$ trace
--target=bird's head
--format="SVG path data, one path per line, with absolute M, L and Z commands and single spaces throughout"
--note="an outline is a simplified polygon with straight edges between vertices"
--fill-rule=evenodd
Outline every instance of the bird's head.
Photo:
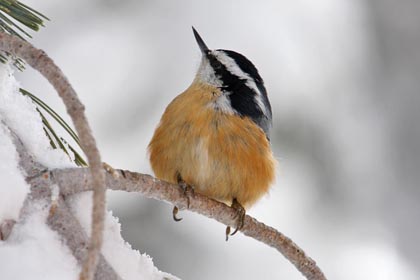
M 269 139 L 270 130 L 272 123 L 272 116 L 271 107 L 264 84 L 264 82 L 253 63 L 241 54 L 234 51 L 221 49 L 212 50 L 208 48 L 199 34 L 193 27 L 193 32 L 198 45 L 202 54 L 202 60 L 196 76 L 196 81 L 212 86 L 217 87 L 222 93 L 219 102 L 215 103 L 216 109 L 220 109 L 226 113 L 237 114 L 241 116 L 250 118 L 263 129 Z

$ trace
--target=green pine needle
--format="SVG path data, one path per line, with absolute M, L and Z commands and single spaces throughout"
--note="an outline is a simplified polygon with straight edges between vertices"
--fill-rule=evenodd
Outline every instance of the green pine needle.
M 23 40 L 26 38 L 33 38 L 24 28 L 25 27 L 37 31 L 39 30 L 41 26 L 44 26 L 44 20 L 49 20 L 46 16 L 35 10 L 18 1 L 14 0 L 0 0 L 0 31 L 13 35 L 17 36 Z M 9 53 L 3 52 L 0 55 L 0 62 L 3 63 L 9 59 L 13 61 L 14 66 L 19 70 L 22 71 L 25 69 L 23 61 L 12 56 Z
M 41 17 L 46 20 L 50 20 L 49 18 L 39 12 L 28 6 L 20 2 L 17 3 L 22 7 L 26 9 L 34 14 L 35 14 Z
M 37 31 L 44 25 L 44 20 L 49 20 L 47 17 L 30 7 L 16 0 L 0 0 L 0 32 L 4 32 L 13 35 L 17 36 L 23 40 L 26 38 L 33 38 L 24 28 L 25 27 Z M 55 149 L 60 148 L 79 166 L 86 166 L 88 165 L 81 155 L 61 137 L 56 134 L 53 128 L 41 111 L 41 109 L 51 116 L 71 137 L 80 148 L 80 142 L 78 136 L 72 129 L 57 113 L 41 100 L 29 92 L 21 88 L 20 91 L 24 95 L 30 97 L 32 101 L 36 104 L 38 113 L 39 113 L 43 123 L 43 129 L 50 142 L 51 147 Z M 6 52 L 0 52 L 0 63 L 6 63 L 10 59 L 18 70 L 24 71 L 25 67 L 25 64 L 23 60 L 14 57 L 10 54 Z
M 39 30 L 40 26 L 44 26 L 44 20 L 49 20 L 47 17 L 31 8 L 22 3 L 18 1 L 12 0 L 0 0 L 0 11 L 4 14 L 6 14 L 11 17 L 15 20 L 29 28 L 35 31 Z
M 66 131 L 80 147 L 80 141 L 77 135 L 72 129 L 57 113 L 41 100 L 37 97 L 24 89 L 20 88 L 20 92 L 24 95 L 29 96 L 32 100 L 35 103 L 48 113 L 52 118 L 53 116 L 54 120 L 58 122 Z
M 30 38 L 32 38 L 33 37 L 18 25 L 7 17 L 7 16 L 2 13 L 0 13 L 0 19 L 6 24 L 17 29 L 19 31 L 25 35 Z M 15 33 L 17 33 L 16 31 Z M 20 36 L 19 34 L 18 36 Z
M 72 138 L 77 144 L 81 148 L 79 139 L 76 133 L 72 129 L 54 110 L 41 100 L 29 92 L 21 88 L 20 91 L 23 95 L 28 96 L 37 106 L 37 110 L 41 117 L 44 126 L 44 130 L 46 134 L 50 141 L 51 146 L 55 149 L 58 148 L 62 149 L 78 166 L 88 166 L 88 165 L 81 155 L 69 144 L 63 138 L 58 136 L 54 130 L 51 125 L 43 114 L 40 109 L 41 108 L 53 118 Z M 73 154 L 73 158 L 70 157 L 71 153 Z

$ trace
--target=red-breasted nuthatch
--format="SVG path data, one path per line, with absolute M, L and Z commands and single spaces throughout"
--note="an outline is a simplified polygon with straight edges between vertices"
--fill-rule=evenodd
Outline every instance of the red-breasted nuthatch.
M 230 203 L 239 212 L 237 230 L 242 227 L 246 208 L 255 203 L 262 195 L 266 194 L 275 176 L 275 162 L 270 145 L 270 129 L 272 125 L 272 111 L 263 81 L 254 65 L 244 56 L 231 50 L 210 50 L 193 27 L 194 36 L 202 52 L 201 64 L 195 77 L 188 89 L 174 99 L 167 107 L 149 145 L 150 160 L 153 171 L 158 178 L 174 183 L 182 183 L 190 186 L 197 192 L 220 201 Z M 178 209 L 175 207 L 173 212 L 175 221 Z M 228 236 L 230 228 L 226 229 Z

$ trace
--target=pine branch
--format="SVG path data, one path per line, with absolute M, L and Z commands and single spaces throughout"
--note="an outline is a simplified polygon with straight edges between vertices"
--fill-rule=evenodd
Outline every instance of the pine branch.
M 84 106 L 79 100 L 76 93 L 65 76 L 49 57 L 41 50 L 35 48 L 29 43 L 15 36 L 4 33 L 0 33 L 0 49 L 12 54 L 23 59 L 30 65 L 44 76 L 56 90 L 59 95 L 62 99 L 79 135 L 82 148 L 88 159 L 92 178 L 93 190 L 93 200 L 92 223 L 91 237 L 88 252 L 88 256 L 84 263 L 80 278 L 88 280 L 92 279 L 97 265 L 99 252 L 102 244 L 103 238 L 102 232 L 104 227 L 105 203 L 104 175 L 99 152 L 87 121 L 84 111 Z
M 26 38 L 32 38 L 32 36 L 23 28 L 26 27 L 35 31 L 38 31 L 41 26 L 44 26 L 44 20 L 49 20 L 46 16 L 26 5 L 16 0 L 0 0 L 0 31 L 16 36 L 23 40 Z M 69 145 L 61 138 L 57 136 L 54 130 L 47 120 L 42 114 L 40 110 L 38 110 L 44 123 L 44 130 L 50 141 L 52 147 L 61 149 L 70 156 L 70 154 L 66 147 L 67 144 L 70 152 L 74 154 L 74 162 L 80 166 L 87 166 L 87 164 L 82 157 L 74 148 Z M 37 106 L 42 108 L 56 120 L 69 134 L 80 147 L 80 144 L 77 136 L 67 124 L 62 120 L 60 116 L 41 100 L 24 89 L 20 89 L 21 93 L 30 97 Z M 11 57 L 16 68 L 22 71 L 25 69 L 25 64 L 21 59 L 13 57 L 8 52 L 4 52 L 4 55 L 0 53 L 0 63 L 6 63 L 9 57 Z
M 45 177 L 46 168 L 35 161 L 24 146 L 22 142 L 14 132 L 9 129 L 11 137 L 19 156 L 19 165 L 25 172 L 27 176 L 28 182 L 31 186 L 30 193 L 25 200 L 20 213 L 18 223 L 23 223 L 28 216 L 32 214 L 33 210 L 32 206 L 42 201 L 43 203 L 48 202 L 49 206 L 49 214 L 47 220 L 47 224 L 62 237 L 79 264 L 82 265 L 88 254 L 88 237 L 77 219 L 72 213 L 64 199 L 60 194 L 58 197 L 53 197 L 52 188 L 56 186 L 52 181 Z M 100 280 L 119 280 L 121 279 L 110 265 L 100 253 L 99 258 L 98 267 L 95 274 L 95 279 Z M 16 222 L 11 220 L 5 220 L 0 226 L 0 240 L 6 240 Z M 44 174 L 41 178 L 39 174 Z
M 27 38 L 33 38 L 23 27 L 25 26 L 33 30 L 38 31 L 41 25 L 42 27 L 45 20 L 49 20 L 46 16 L 18 1 L 14 0 L 0 0 L 0 31 L 17 36 L 24 41 Z M 43 115 L 39 109 L 38 109 L 44 124 L 44 130 L 53 148 L 60 148 L 67 154 L 73 153 L 75 163 L 80 166 L 88 166 L 81 155 L 63 139 L 57 136 L 54 130 Z M 20 89 L 21 93 L 30 97 L 37 107 L 43 109 L 62 126 L 67 133 L 73 138 L 76 144 L 81 145 L 77 136 L 73 131 L 59 115 L 41 100 L 24 89 Z M 4 51 L 4 55 L 0 53 L 0 63 L 7 63 L 9 57 L 11 57 L 16 68 L 22 71 L 25 69 L 25 63 L 19 58 L 12 57 L 10 53 Z M 69 152 L 66 147 L 66 146 L 68 146 Z

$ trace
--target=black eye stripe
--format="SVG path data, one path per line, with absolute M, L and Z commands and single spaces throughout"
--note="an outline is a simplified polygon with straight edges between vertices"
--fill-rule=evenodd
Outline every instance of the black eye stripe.
M 258 93 L 248 86 L 247 85 L 247 79 L 241 78 L 233 74 L 209 51 L 207 58 L 216 75 L 222 83 L 221 90 L 227 93 L 227 98 L 229 98 L 232 108 L 239 114 L 250 118 L 259 126 L 263 129 L 269 139 L 269 132 L 271 125 L 271 109 L 262 80 L 254 66 L 246 58 L 241 55 L 241 59 L 245 59 L 248 63 L 244 63 L 245 66 L 238 65 L 242 71 L 248 74 L 254 81 L 258 89 L 262 95 L 262 101 L 267 111 L 268 115 L 264 115 L 263 111 L 257 103 L 256 100 Z M 244 71 L 242 67 L 246 68 L 251 73 Z M 251 75 L 255 71 L 256 76 Z

